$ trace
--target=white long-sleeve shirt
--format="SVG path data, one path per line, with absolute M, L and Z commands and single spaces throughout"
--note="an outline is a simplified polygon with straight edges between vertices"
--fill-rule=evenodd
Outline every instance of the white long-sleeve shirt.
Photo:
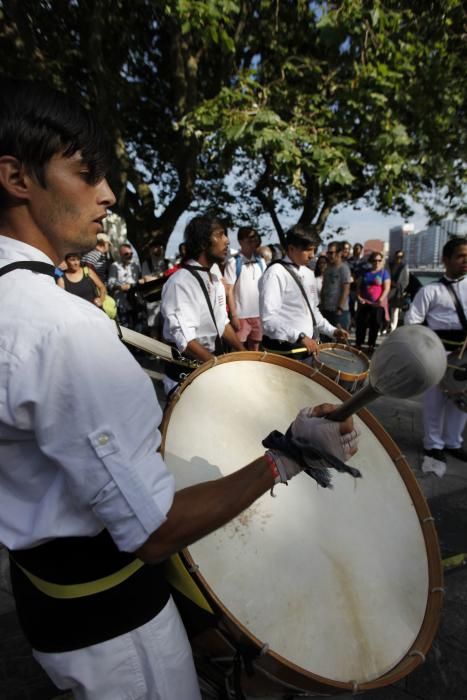
M 270 266 L 262 276 L 259 284 L 260 292 L 260 315 L 264 334 L 272 339 L 295 343 L 300 333 L 305 333 L 308 337 L 312 337 L 314 325 L 309 309 L 297 284 L 290 273 L 280 264 L 275 264 Z M 293 271 L 300 279 L 305 290 L 316 321 L 318 330 L 328 336 L 333 336 L 335 329 L 322 315 L 317 307 L 318 297 L 314 273 L 306 266 L 294 266 Z M 291 264 L 291 259 L 286 256 L 283 261 Z
M 242 253 L 239 253 L 239 259 L 241 260 L 240 273 L 237 279 L 237 257 L 232 257 L 227 263 L 225 267 L 224 276 L 227 283 L 233 286 L 237 316 L 241 319 L 259 317 L 259 281 L 265 269 L 265 262 L 261 259 L 257 260 L 254 255 L 251 259 L 246 258 Z
M 111 321 L 99 308 L 58 287 L 52 277 L 27 270 L 16 270 L 0 277 L 0 540 L 10 549 L 31 547 L 57 537 L 94 536 L 105 527 L 121 551 L 135 551 L 164 521 L 173 501 L 174 481 L 157 450 L 160 444 L 159 426 L 161 413 L 152 383 L 116 335 Z M 0 267 L 18 260 L 35 260 L 52 264 L 46 255 L 28 245 L 0 235 Z
M 430 328 L 437 330 L 458 330 L 462 328 L 452 297 L 445 285 L 440 282 L 433 282 L 423 287 L 419 290 L 404 317 L 404 323 L 413 324 L 426 322 Z M 459 299 L 467 316 L 467 276 L 460 280 L 454 281 L 452 287 Z
M 189 271 L 182 268 L 174 273 L 163 286 L 161 304 L 161 312 L 164 320 L 163 327 L 163 336 L 167 341 L 175 343 L 179 351 L 183 352 L 190 341 L 195 340 L 210 352 L 214 352 L 217 333 L 221 338 L 228 323 L 225 289 L 216 265 L 212 267 L 210 272 L 200 270 L 199 273 L 208 292 L 214 314 L 216 325 L 215 326 L 204 294 L 198 281 Z M 186 263 L 194 267 L 201 267 L 197 261 L 191 260 Z

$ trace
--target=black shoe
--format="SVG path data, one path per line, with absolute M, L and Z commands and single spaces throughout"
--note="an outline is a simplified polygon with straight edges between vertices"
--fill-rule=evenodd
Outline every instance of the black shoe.
M 445 463 L 446 461 L 446 457 L 445 452 L 444 450 L 436 449 L 429 449 L 431 450 L 424 449 L 424 455 Z M 467 459 L 467 453 L 464 453 L 466 457 Z M 450 451 L 446 448 L 445 447 L 446 451 Z
M 445 447 L 445 452 L 446 452 L 457 459 L 461 461 L 467 462 L 467 452 L 461 447 L 455 448 L 451 448 Z

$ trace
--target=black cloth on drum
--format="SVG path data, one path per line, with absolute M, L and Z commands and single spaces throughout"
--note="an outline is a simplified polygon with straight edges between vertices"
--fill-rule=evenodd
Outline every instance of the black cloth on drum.
M 362 477 L 361 472 L 357 469 L 346 464 L 336 457 L 311 447 L 305 449 L 301 446 L 298 446 L 293 437 L 290 425 L 285 435 L 276 430 L 271 432 L 262 442 L 264 447 L 280 451 L 296 461 L 310 477 L 316 480 L 319 485 L 325 488 L 332 488 L 331 477 L 329 472 L 329 468 L 336 469 L 338 472 L 347 473 L 356 478 Z

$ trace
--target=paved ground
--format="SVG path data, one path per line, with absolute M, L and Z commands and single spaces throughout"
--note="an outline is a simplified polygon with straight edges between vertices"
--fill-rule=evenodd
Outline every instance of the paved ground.
M 467 465 L 449 457 L 447 473 L 443 479 L 422 474 L 420 470 L 422 429 L 420 404 L 418 400 L 397 400 L 380 398 L 372 404 L 371 410 L 395 440 L 408 460 L 435 516 L 443 558 L 467 551 Z M 467 565 L 447 572 L 445 578 L 445 601 L 441 624 L 433 646 L 424 664 L 398 685 L 366 693 L 367 700 L 406 700 L 410 698 L 425 700 L 459 700 L 466 697 L 467 679 Z M 60 694 L 47 679 L 31 657 L 30 650 L 18 627 L 13 604 L 9 595 L 0 591 L 0 700 L 50 700 Z

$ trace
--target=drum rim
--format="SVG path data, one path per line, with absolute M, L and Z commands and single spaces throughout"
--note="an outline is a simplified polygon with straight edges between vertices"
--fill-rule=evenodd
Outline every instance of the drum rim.
M 298 690 L 320 690 L 327 691 L 331 688 L 342 691 L 361 691 L 379 688 L 399 681 L 424 662 L 425 656 L 430 649 L 439 626 L 443 600 L 443 573 L 440 549 L 434 520 L 419 484 L 406 459 L 392 438 L 368 409 L 361 409 L 357 414 L 383 446 L 393 463 L 405 485 L 415 509 L 423 536 L 427 558 L 428 578 L 428 596 L 422 623 L 410 651 L 391 669 L 381 676 L 370 681 L 360 683 L 336 681 L 319 675 L 295 664 L 281 655 L 269 650 L 264 652 L 264 644 L 234 616 L 219 598 L 199 570 L 187 547 L 179 552 L 187 571 L 213 609 L 218 620 L 222 619 L 235 639 L 255 650 L 258 655 L 255 660 L 261 658 L 261 667 L 255 666 L 260 674 L 263 668 L 275 678 Z M 265 361 L 297 372 L 315 381 L 344 402 L 351 394 L 316 368 L 284 356 L 266 352 L 242 351 L 219 356 L 205 363 L 192 372 L 175 391 L 164 413 L 160 428 L 162 440 L 160 450 L 164 457 L 166 436 L 173 410 L 184 391 L 197 377 L 217 365 L 237 361 Z M 304 679 L 309 683 L 304 686 Z
M 365 380 L 368 375 L 370 364 L 370 360 L 367 355 L 360 350 L 352 346 L 336 342 L 329 342 L 327 343 L 320 343 L 318 347 L 318 354 L 321 349 L 337 348 L 344 350 L 364 359 L 367 364 L 367 368 L 364 372 L 356 373 L 351 373 L 341 370 L 337 370 L 319 359 L 315 360 L 315 365 L 319 370 L 321 372 L 327 376 L 326 371 L 333 380 L 335 376 L 339 376 L 339 380 L 350 382 L 359 382 Z

